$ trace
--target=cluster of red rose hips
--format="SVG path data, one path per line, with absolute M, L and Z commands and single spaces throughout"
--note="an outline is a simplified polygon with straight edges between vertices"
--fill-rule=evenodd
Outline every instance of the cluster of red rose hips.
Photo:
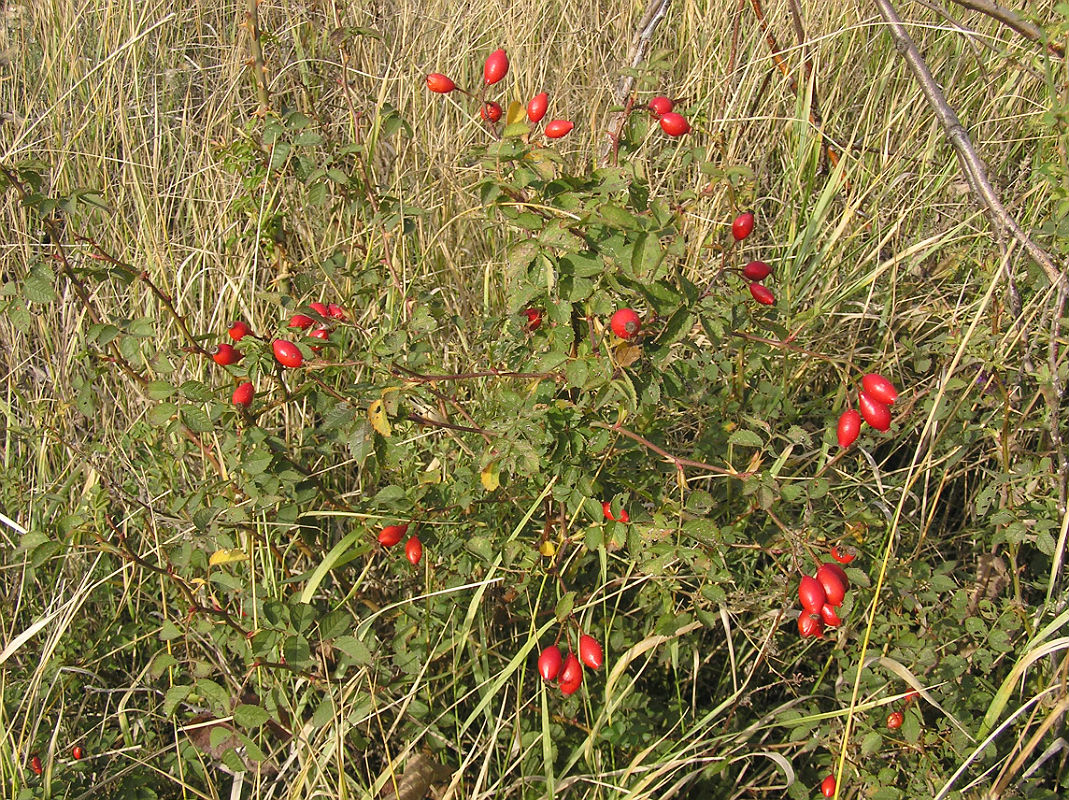
M 661 128 L 665 134 L 674 137 L 682 136 L 689 132 L 691 128 L 687 120 L 680 114 L 674 111 L 674 101 L 664 96 L 657 96 L 650 101 L 647 107 L 658 120 Z
M 491 53 L 484 63 L 484 82 L 478 95 L 457 85 L 453 79 L 441 73 L 429 73 L 426 77 L 426 85 L 430 91 L 440 94 L 449 94 L 457 90 L 480 103 L 480 117 L 492 126 L 500 121 L 504 113 L 501 104 L 483 98 L 485 88 L 498 83 L 506 76 L 509 68 L 509 60 L 505 50 L 499 48 Z M 652 99 L 646 107 L 659 121 L 661 129 L 668 135 L 674 137 L 682 136 L 690 131 L 690 125 L 682 115 L 674 111 L 674 101 L 662 95 Z M 548 110 L 548 93 L 542 92 L 531 98 L 526 105 L 526 117 L 531 124 L 537 124 L 542 121 Z M 573 130 L 574 124 L 571 120 L 560 119 L 547 122 L 542 133 L 548 139 L 560 139 Z
M 740 274 L 748 283 L 750 293 L 754 300 L 763 305 L 775 305 L 775 298 L 772 292 L 762 283 L 771 273 L 771 268 L 767 263 L 757 260 L 752 260 L 740 269 Z M 744 212 L 736 217 L 732 224 L 731 230 L 733 239 L 731 245 L 732 247 L 744 240 L 752 233 L 756 219 L 752 212 Z
M 478 97 L 471 92 L 458 86 L 452 79 L 442 73 L 431 73 L 426 76 L 426 83 L 429 90 L 436 93 L 445 94 L 457 91 L 481 102 L 480 115 L 483 120 L 494 125 L 501 120 L 503 113 L 500 103 L 482 99 L 482 91 Z M 484 80 L 483 89 L 499 82 L 506 76 L 510 64 L 505 49 L 497 49 L 488 56 L 484 64 Z M 526 108 L 528 120 L 533 124 L 539 123 L 546 115 L 548 108 L 548 94 L 544 92 L 536 95 L 529 101 Z M 546 123 L 543 130 L 544 136 L 549 139 L 557 139 L 566 136 L 574 127 L 574 123 L 568 120 L 553 120 Z
M 896 730 L 901 727 L 904 722 L 904 715 L 903 711 L 897 710 L 891 712 L 888 716 L 886 722 L 887 727 L 892 730 Z M 912 690 L 905 695 L 904 702 L 907 707 L 920 696 L 916 690 Z
M 30 758 L 29 767 L 34 774 L 40 776 L 43 772 L 43 765 L 40 756 L 35 754 Z M 72 757 L 76 760 L 81 760 L 86 755 L 83 747 L 79 745 L 74 745 L 71 750 Z
M 587 634 L 581 634 L 578 643 L 578 656 L 572 651 L 565 658 L 556 643 L 542 650 L 538 660 L 538 672 L 547 683 L 557 680 L 562 694 L 569 696 L 577 691 L 583 679 L 583 665 L 593 670 L 600 668 L 604 660 L 602 647 L 595 638 Z
M 345 312 L 339 305 L 332 303 L 311 302 L 308 308 L 317 315 L 318 319 L 303 313 L 293 314 L 287 324 L 290 329 L 306 332 L 307 337 L 321 342 L 329 340 L 334 323 L 348 319 Z M 304 357 L 297 345 L 288 339 L 271 339 L 272 354 L 282 367 L 297 368 L 303 365 Z M 208 352 L 211 357 L 220 366 L 237 365 L 244 357 L 244 353 L 232 344 L 224 341 Z M 250 406 L 255 395 L 255 388 L 251 382 L 243 381 L 238 384 L 232 395 L 232 404 L 246 409 Z M 240 320 L 228 323 L 228 336 L 235 344 L 247 338 L 264 340 L 257 336 L 246 322 Z M 309 344 L 311 352 L 320 352 L 322 344 Z
M 843 602 L 850 582 L 840 564 L 849 564 L 855 557 L 853 551 L 846 548 L 832 547 L 831 554 L 835 561 L 822 564 L 813 576 L 806 575 L 801 578 L 798 590 L 798 596 L 803 609 L 798 618 L 798 628 L 800 636 L 804 638 L 811 637 L 819 638 L 822 634 L 825 626 L 838 627 L 842 621 L 836 610 Z
M 642 326 L 641 319 L 636 311 L 630 308 L 617 309 L 610 319 L 610 328 L 618 338 L 626 340 L 633 338 L 640 330 Z M 524 329 L 531 333 L 536 330 L 542 325 L 544 312 L 542 308 L 529 307 L 522 312 L 527 319 Z
M 619 522 L 625 524 L 629 523 L 629 515 L 626 509 L 621 509 L 619 516 L 614 515 L 611 509 L 611 501 L 603 501 L 602 506 L 603 514 L 606 520 L 612 522 Z
M 377 537 L 380 544 L 387 548 L 391 548 L 400 542 L 406 535 L 409 525 L 405 524 L 385 526 L 380 532 Z M 418 565 L 423 553 L 423 546 L 418 536 L 413 535 L 405 542 L 405 555 L 409 562 L 414 566 Z
M 889 407 L 897 400 L 898 394 L 895 388 L 888 379 L 879 374 L 869 373 L 862 377 L 862 389 L 859 393 L 859 411 L 852 408 L 843 412 L 839 419 L 837 427 L 837 439 L 842 448 L 849 447 L 858 437 L 862 420 L 881 432 L 888 431 L 891 421 L 891 412 Z

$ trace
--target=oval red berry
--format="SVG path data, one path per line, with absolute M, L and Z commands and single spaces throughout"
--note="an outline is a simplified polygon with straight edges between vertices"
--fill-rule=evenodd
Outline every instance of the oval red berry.
M 456 87 L 454 81 L 444 74 L 436 73 L 431 73 L 426 76 L 426 83 L 429 90 L 436 93 L 448 93 L 453 91 Z
M 836 781 L 834 775 L 827 775 L 821 783 L 821 792 L 825 797 L 830 798 L 834 796 L 836 789 Z
M 888 715 L 886 724 L 889 729 L 895 730 L 901 727 L 904 721 L 904 717 L 903 713 L 899 711 L 895 711 Z
M 527 318 L 527 323 L 525 327 L 529 331 L 535 331 L 541 326 L 542 322 L 543 313 L 541 309 L 529 308 L 523 312 Z
M 637 313 L 633 309 L 627 308 L 616 310 L 610 321 L 610 326 L 614 334 L 622 339 L 631 339 L 641 328 L 641 321 Z
M 239 384 L 235 389 L 232 395 L 232 404 L 242 406 L 246 408 L 250 405 L 253 399 L 255 391 L 252 383 L 247 381 Z
M 304 330 L 310 327 L 314 324 L 315 320 L 307 315 L 301 314 L 294 314 L 290 319 L 288 323 L 288 327 Z
M 582 665 L 575 653 L 570 652 L 564 660 L 562 669 L 559 674 L 559 678 L 561 685 L 573 683 L 577 685 L 582 679 Z
M 401 525 L 392 525 L 384 527 L 378 535 L 378 541 L 385 547 L 392 547 L 399 543 L 406 533 L 408 528 L 407 524 Z
M 799 600 L 803 608 L 807 611 L 814 614 L 819 614 L 822 607 L 827 600 L 825 591 L 822 585 L 814 576 L 802 576 L 799 586 L 798 591 Z
M 239 341 L 250 332 L 249 326 L 244 322 L 239 320 L 229 324 L 228 329 L 228 334 L 232 340 Z
M 508 71 L 509 63 L 507 55 L 504 49 L 497 49 L 488 56 L 484 64 L 484 80 L 486 85 L 492 85 L 504 78 Z
M 660 117 L 672 111 L 674 107 L 673 101 L 665 96 L 656 96 L 649 102 L 648 107 L 653 114 Z
M 237 363 L 243 358 L 243 354 L 231 345 L 227 343 L 221 343 L 216 348 L 212 356 L 213 360 L 218 364 L 222 366 L 232 365 Z
M 591 669 L 597 669 L 603 664 L 603 651 L 601 646 L 594 637 L 585 634 L 580 637 L 579 644 L 579 657 L 582 663 Z
M 826 565 L 818 569 L 816 575 L 817 579 L 824 590 L 827 604 L 836 607 L 842 604 L 845 598 L 846 586 L 839 576 L 833 571 L 825 568 Z
M 342 307 L 331 302 L 327 307 L 327 315 L 332 318 L 337 320 L 344 321 L 347 319 L 346 313 Z
M 42 763 L 38 755 L 34 755 L 31 759 L 30 763 L 30 767 L 33 772 L 37 775 L 41 775 L 43 771 Z
M 749 290 L 753 298 L 759 303 L 765 305 L 775 305 L 775 298 L 772 292 L 761 283 L 754 282 L 749 285 Z
M 762 281 L 771 273 L 771 269 L 769 265 L 762 261 L 755 260 L 750 262 L 743 268 L 742 273 L 744 277 L 751 281 L 756 282 Z
M 755 218 L 753 212 L 746 212 L 736 217 L 732 224 L 732 233 L 733 237 L 736 241 L 740 241 L 746 238 L 751 234 L 754 227 Z
M 840 447 L 845 448 L 849 447 L 858 437 L 860 431 L 861 417 L 857 410 L 849 409 L 840 416 L 837 427 L 837 439 Z
M 803 610 L 798 619 L 798 625 L 799 633 L 802 638 L 818 638 L 822 635 L 824 626 L 821 620 L 813 616 L 809 611 Z
M 495 123 L 501 119 L 503 112 L 501 106 L 495 102 L 492 101 L 485 103 L 480 112 L 482 119 L 490 122 Z
M 311 302 L 308 307 L 323 317 L 329 317 L 329 310 L 327 305 L 321 302 Z
M 291 342 L 284 340 L 275 340 L 272 344 L 273 353 L 278 362 L 284 366 L 290 368 L 295 368 L 300 367 L 303 363 L 303 356 L 297 346 Z
M 548 94 L 544 92 L 534 96 L 528 103 L 526 109 L 528 120 L 532 123 L 539 123 L 544 117 L 548 108 Z
M 820 612 L 822 621 L 829 627 L 837 627 L 841 625 L 842 621 L 832 605 L 825 603 Z
M 81 746 L 75 745 L 72 749 L 72 757 L 77 760 L 81 760 L 84 756 L 84 751 Z
M 405 549 L 405 554 L 408 561 L 415 567 L 421 559 L 423 551 L 422 543 L 418 537 L 413 536 L 406 542 Z
M 686 119 L 681 115 L 671 111 L 662 115 L 659 120 L 661 128 L 667 135 L 675 137 L 681 136 L 687 134 L 690 130 L 690 126 Z
M 569 696 L 575 693 L 580 687 L 582 680 L 581 675 L 579 679 L 569 682 L 561 682 L 560 689 L 563 695 Z
M 560 649 L 555 645 L 551 645 L 542 650 L 538 660 L 538 669 L 539 673 L 544 680 L 548 682 L 554 680 L 559 674 L 561 670 L 563 659 Z
M 571 132 L 574 127 L 574 123 L 567 120 L 553 120 L 546 124 L 544 131 L 546 138 L 553 139 L 561 138 Z
M 856 557 L 856 552 L 853 548 L 845 546 L 832 546 L 830 554 L 834 560 L 842 564 L 850 564 Z
M 866 391 L 860 391 L 859 396 L 859 407 L 861 416 L 872 427 L 880 431 L 888 431 L 891 423 L 891 412 L 887 405 L 874 399 Z
M 863 376 L 862 381 L 862 386 L 865 392 L 876 401 L 887 405 L 891 405 L 897 400 L 898 394 L 892 383 L 886 378 L 879 374 L 871 373 Z

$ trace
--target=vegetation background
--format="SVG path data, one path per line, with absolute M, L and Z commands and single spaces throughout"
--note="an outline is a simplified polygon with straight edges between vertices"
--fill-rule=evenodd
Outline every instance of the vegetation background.
M 639 2 L 184 2 L 0 3 L 0 349 L 4 354 L 0 508 L 0 797 L 810 797 L 834 773 L 840 797 L 1061 797 L 1066 790 L 1069 617 L 1066 601 L 1065 290 L 990 219 L 965 180 L 952 145 L 894 46 L 874 2 L 671 2 L 634 70 L 628 66 L 647 9 Z M 1064 54 L 1069 5 L 1016 2 L 1017 30 L 969 5 L 902 1 L 899 12 L 1019 228 L 1063 266 L 1069 243 L 1069 92 Z M 550 147 L 481 124 L 475 103 L 426 91 L 428 71 L 476 88 L 487 53 L 505 47 L 512 67 L 491 95 L 506 105 L 548 91 L 551 117 L 574 120 L 575 131 Z M 243 363 L 223 369 L 206 356 L 236 318 L 270 338 L 312 300 L 340 303 L 348 315 L 306 369 L 278 373 L 262 340 L 248 339 Z M 796 584 L 835 544 L 857 548 L 842 626 L 815 640 L 798 638 Z M 901 390 L 890 433 L 869 432 L 841 453 L 833 429 L 866 371 L 885 373 Z M 604 643 L 607 662 L 567 698 L 533 669 L 539 648 L 584 629 Z M 618 167 L 603 157 L 625 77 L 642 106 L 655 93 L 677 98 L 694 131 L 672 140 L 639 112 L 621 130 Z M 775 307 L 757 307 L 730 267 L 756 257 L 771 263 Z M 417 569 L 374 540 L 382 525 L 410 521 L 425 549 Z M 635 347 L 613 345 L 605 321 L 622 304 L 642 312 L 648 335 Z M 751 208 L 756 232 L 727 255 L 730 220 Z M 246 377 L 258 386 L 249 412 L 234 408 L 229 394 Z M 543 328 L 525 331 L 526 306 L 547 308 Z M 604 520 L 601 501 L 630 512 L 629 525 Z

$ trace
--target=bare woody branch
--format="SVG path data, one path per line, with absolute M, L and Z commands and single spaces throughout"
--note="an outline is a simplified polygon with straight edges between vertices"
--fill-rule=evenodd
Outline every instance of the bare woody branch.
M 1028 21 L 1021 18 L 1013 11 L 988 0 L 952 0 L 955 4 L 967 9 L 980 12 L 1000 22 L 1013 30 L 1023 37 L 1033 42 L 1042 42 L 1044 38 L 1043 32 L 1039 27 Z M 1064 57 L 1065 51 L 1063 46 L 1050 41 L 1047 45 L 1049 51 L 1060 57 Z
M 985 165 L 977 153 L 967 132 L 947 100 L 890 0 L 874 0 L 894 42 L 896 49 L 906 62 L 955 150 L 962 169 L 973 193 L 983 203 L 989 217 L 999 233 L 1011 235 L 1042 269 L 1052 284 L 1063 284 L 1066 280 L 1065 274 L 1055 263 L 1052 257 L 1023 231 L 1003 204 L 988 177 Z

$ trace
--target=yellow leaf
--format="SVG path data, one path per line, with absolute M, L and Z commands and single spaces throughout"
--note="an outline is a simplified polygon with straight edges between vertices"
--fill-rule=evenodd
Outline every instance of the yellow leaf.
M 374 401 L 369 405 L 367 413 L 369 421 L 373 428 L 384 437 L 389 437 L 393 431 L 384 408 L 384 403 L 381 398 Z
M 209 565 L 213 566 L 241 561 L 246 559 L 247 555 L 243 549 L 222 549 L 216 551 L 210 556 Z
M 555 555 L 557 548 L 555 543 L 549 540 L 544 540 L 539 547 L 539 551 L 542 556 L 549 558 Z
M 642 351 L 640 347 L 626 343 L 622 343 L 616 347 L 615 355 L 618 366 L 626 368 L 631 365 L 641 357 Z
M 491 492 L 498 488 L 500 483 L 498 462 L 494 461 L 486 465 L 481 471 L 480 475 L 481 481 L 486 491 Z
M 526 117 L 526 108 L 517 101 L 512 101 L 509 105 L 506 114 L 506 125 L 510 125 L 515 123 L 522 122 Z

